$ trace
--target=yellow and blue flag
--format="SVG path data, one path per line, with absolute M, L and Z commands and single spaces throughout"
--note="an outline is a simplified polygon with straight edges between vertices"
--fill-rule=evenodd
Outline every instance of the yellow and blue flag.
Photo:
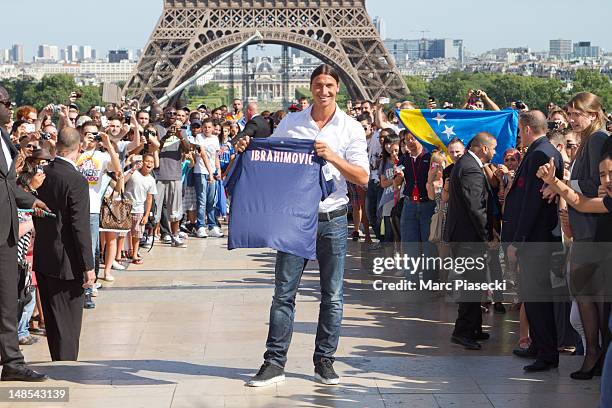
M 503 154 L 509 148 L 515 148 L 518 131 L 518 111 L 514 110 L 491 111 L 475 110 L 441 110 L 416 109 L 412 110 L 398 110 L 398 116 L 405 127 L 420 140 L 425 148 L 430 152 L 436 148 L 447 153 L 447 147 L 450 141 L 457 138 L 467 145 L 478 132 L 487 132 L 493 135 L 497 140 L 496 154 L 493 160 L 494 163 L 499 164 L 503 163 Z

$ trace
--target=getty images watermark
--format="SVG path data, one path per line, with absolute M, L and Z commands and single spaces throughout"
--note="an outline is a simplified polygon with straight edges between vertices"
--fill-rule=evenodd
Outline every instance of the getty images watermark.
M 427 257 L 423 255 L 419 257 L 413 257 L 406 255 L 396 254 L 392 257 L 377 257 L 372 259 L 372 272 L 376 275 L 382 275 L 386 272 L 402 272 L 403 276 L 415 276 L 422 271 L 444 270 L 449 271 L 449 282 L 439 282 L 429 279 L 404 279 L 387 282 L 381 279 L 372 281 L 373 289 L 377 291 L 460 291 L 464 292 L 507 291 L 507 280 L 495 280 L 490 282 L 486 280 L 487 262 L 486 257 Z

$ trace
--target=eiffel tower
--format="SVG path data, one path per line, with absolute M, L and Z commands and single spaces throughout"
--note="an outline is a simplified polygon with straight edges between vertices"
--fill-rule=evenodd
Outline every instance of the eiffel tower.
M 123 88 L 123 93 L 144 103 L 149 103 L 161 97 L 192 76 L 203 66 L 246 40 L 258 31 L 262 34 L 264 43 L 286 45 L 306 52 L 335 67 L 353 99 L 378 100 L 381 96 L 396 99 L 405 97 L 409 92 L 393 60 L 385 48 L 366 10 L 365 0 L 164 0 L 164 10 L 147 44 L 133 75 Z

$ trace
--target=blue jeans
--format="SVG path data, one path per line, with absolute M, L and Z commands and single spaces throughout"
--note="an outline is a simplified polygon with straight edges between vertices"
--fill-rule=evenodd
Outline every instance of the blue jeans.
M 36 290 L 34 287 L 31 293 L 32 297 L 31 301 L 27 304 L 26 304 L 19 322 L 18 329 L 18 338 L 21 339 L 30 336 L 29 329 L 29 323 L 33 313 L 36 303 Z
M 90 213 L 90 224 L 92 247 L 92 254 L 94 258 L 94 265 L 96 260 L 96 253 L 98 252 L 100 231 L 99 233 L 100 225 L 100 213 Z M 99 268 L 95 268 L 96 278 L 98 277 Z M 88 292 L 92 289 L 87 289 Z
M 321 299 L 313 360 L 315 365 L 324 358 L 334 361 L 334 356 L 338 345 L 343 314 L 343 279 L 345 260 L 347 249 L 348 222 L 345 215 L 328 221 L 319 222 L 317 236 L 317 258 L 320 268 Z M 287 360 L 287 354 L 292 336 L 295 311 L 295 300 L 301 278 L 308 260 L 297 256 L 278 251 L 276 259 L 275 274 L 275 290 L 270 312 L 270 321 L 269 330 L 266 346 L 267 350 L 263 357 L 265 361 L 283 368 Z
M 612 345 L 608 347 L 608 348 L 604 363 L 603 371 L 601 379 L 601 389 L 600 404 L 599 408 L 612 408 L 612 389 L 609 385 L 612 381 Z M 609 321 L 609 328 L 612 332 L 612 314 Z
M 383 190 L 380 186 L 380 184 L 375 182 L 374 180 L 370 180 L 367 187 L 365 208 L 367 217 L 370 225 L 372 227 L 376 237 L 379 240 L 383 238 L 381 234 L 381 220 L 378 219 L 377 215 L 378 205 L 380 201 L 382 196 Z
M 208 225 L 208 229 L 211 229 L 217 226 L 214 207 L 215 201 L 216 183 L 208 184 L 208 175 L 195 173 L 195 186 L 197 201 L 197 223 L 196 227 L 199 228 Z M 208 218 L 208 222 L 206 224 L 206 218 Z
M 402 247 L 405 254 L 413 258 L 417 258 L 423 255 L 426 257 L 431 257 L 435 256 L 436 251 L 435 247 L 429 240 L 431 219 L 435 210 L 435 201 L 428 201 L 423 203 L 410 201 L 408 196 L 404 201 L 400 224 Z M 423 270 L 423 280 L 435 279 L 437 271 Z M 411 276 L 416 279 L 416 274 Z

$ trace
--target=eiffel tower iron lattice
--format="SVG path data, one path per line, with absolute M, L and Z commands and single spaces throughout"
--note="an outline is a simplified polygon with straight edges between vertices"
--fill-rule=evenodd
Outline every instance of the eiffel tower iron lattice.
M 357 99 L 377 100 L 381 97 L 401 98 L 407 95 L 409 91 L 392 58 L 385 48 L 366 10 L 365 0 L 164 0 L 164 10 L 146 46 L 134 73 L 123 89 L 124 95 L 137 99 L 142 103 L 148 103 L 160 98 L 179 84 L 194 75 L 200 68 L 247 39 L 259 30 L 263 37 L 263 43 L 286 45 L 309 53 L 338 69 L 351 97 Z

